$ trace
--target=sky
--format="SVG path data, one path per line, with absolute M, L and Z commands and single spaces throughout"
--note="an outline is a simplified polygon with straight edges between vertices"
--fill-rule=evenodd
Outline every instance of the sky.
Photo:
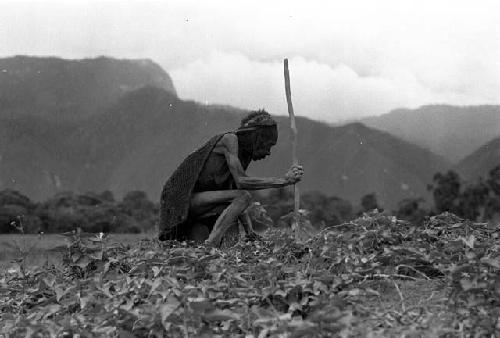
M 225 104 L 247 109 L 264 108 L 273 114 L 287 115 L 283 75 L 283 58 L 289 59 L 293 106 L 296 114 L 328 122 L 336 122 L 387 113 L 395 108 L 414 108 L 428 104 L 452 104 L 457 105 L 500 104 L 500 6 L 493 1 L 431 0 L 409 1 L 405 0 L 281 1 L 277 0 L 131 1 L 120 0 L 28 1 L 0 0 L 0 57 L 19 55 L 57 56 L 74 59 L 104 55 L 118 58 L 151 59 L 161 65 L 171 76 L 179 96 L 208 104 Z

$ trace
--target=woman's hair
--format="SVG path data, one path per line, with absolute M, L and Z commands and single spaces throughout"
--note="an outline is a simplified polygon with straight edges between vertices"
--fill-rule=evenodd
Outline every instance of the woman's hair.
M 242 119 L 239 129 L 244 129 L 256 127 L 276 126 L 276 123 L 270 114 L 263 109 L 251 112 Z

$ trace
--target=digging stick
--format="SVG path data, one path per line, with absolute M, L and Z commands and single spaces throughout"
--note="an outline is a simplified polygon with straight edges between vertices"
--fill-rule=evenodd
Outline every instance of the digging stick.
M 297 135 L 298 133 L 296 125 L 294 111 L 291 98 L 291 94 L 290 79 L 288 65 L 288 60 L 286 57 L 284 60 L 284 69 L 285 89 L 289 115 L 290 119 L 291 129 L 292 156 L 293 165 L 298 165 L 297 150 Z M 300 197 L 298 184 L 296 182 L 294 185 L 294 222 L 292 225 L 292 229 L 296 232 L 298 226 L 299 218 Z

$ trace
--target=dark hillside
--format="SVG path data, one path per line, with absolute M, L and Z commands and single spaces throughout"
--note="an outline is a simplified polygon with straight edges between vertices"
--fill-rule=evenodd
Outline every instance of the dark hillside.
M 143 88 L 126 96 L 114 107 L 105 114 L 90 121 L 75 138 L 74 143 L 80 142 L 87 161 L 82 164 L 83 171 L 79 178 L 78 188 L 94 189 L 104 186 L 120 194 L 132 189 L 146 190 L 150 196 L 158 196 L 163 183 L 184 157 L 216 133 L 233 130 L 238 126 L 240 116 L 225 109 L 210 108 L 188 101 L 183 101 L 157 88 Z M 403 197 L 426 196 L 426 184 L 430 182 L 433 174 L 448 167 L 447 162 L 431 153 L 387 134 L 366 127 L 358 123 L 336 128 L 304 118 L 297 118 L 300 132 L 299 147 L 299 159 L 306 169 L 307 174 L 302 185 L 304 190 L 316 190 L 350 199 L 357 203 L 362 195 L 372 192 L 377 192 L 382 203 L 391 208 Z M 284 174 L 291 162 L 288 119 L 278 116 L 280 139 L 270 158 L 250 165 L 250 173 L 265 176 L 279 176 Z
M 414 109 L 397 109 L 381 116 L 362 119 L 361 122 L 370 127 L 387 132 L 391 134 L 430 150 L 454 163 L 458 162 L 489 141 L 499 136 L 500 132 L 500 106 L 491 105 L 469 106 L 430 105 Z
M 169 76 L 160 66 L 149 60 L 120 60 L 104 57 L 92 59 L 68 60 L 52 57 L 38 57 L 17 56 L 0 59 L 0 116 L 8 116 L 31 115 L 60 120 L 70 120 L 81 119 L 100 112 L 110 104 L 114 102 L 125 93 L 147 85 L 153 85 L 175 94 L 174 86 Z
M 191 101 L 182 100 L 177 97 L 167 73 L 150 61 L 115 60 L 104 58 L 75 61 L 47 58 L 16 57 L 0 60 L 0 65 L 9 71 L 1 73 L 0 87 L 9 89 L 0 93 L 0 189 L 15 189 L 35 200 L 45 199 L 58 191 L 71 190 L 79 192 L 111 190 L 119 197 L 131 190 L 144 190 L 152 200 L 158 199 L 163 184 L 184 157 L 216 133 L 233 130 L 237 127 L 244 111 L 223 105 L 204 105 Z M 302 191 L 314 190 L 348 199 L 357 204 L 363 195 L 376 192 L 381 205 L 388 209 L 394 208 L 399 200 L 408 197 L 427 197 L 426 185 L 430 182 L 435 172 L 448 169 L 449 165 L 446 161 L 426 150 L 383 132 L 355 123 L 337 127 L 299 117 L 299 158 L 307 173 L 301 186 Z M 285 117 L 278 117 L 280 137 L 271 157 L 250 166 L 250 173 L 263 176 L 280 176 L 284 174 L 292 162 L 289 138 L 289 120 Z
M 485 144 L 461 161 L 456 168 L 463 178 L 472 182 L 476 181 L 480 177 L 484 178 L 488 177 L 489 171 L 498 165 L 500 165 L 500 137 Z

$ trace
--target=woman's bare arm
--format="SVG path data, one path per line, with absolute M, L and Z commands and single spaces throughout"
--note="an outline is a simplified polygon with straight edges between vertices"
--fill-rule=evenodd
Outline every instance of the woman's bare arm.
M 217 151 L 222 152 L 224 155 L 228 164 L 229 169 L 234 179 L 236 185 L 238 189 L 247 190 L 256 190 L 282 187 L 290 185 L 300 181 L 302 174 L 302 168 L 299 166 L 293 166 L 283 178 L 276 178 L 272 177 L 268 178 L 256 177 L 249 177 L 245 172 L 238 157 L 238 140 L 236 134 L 225 134 L 222 138 L 217 147 Z

